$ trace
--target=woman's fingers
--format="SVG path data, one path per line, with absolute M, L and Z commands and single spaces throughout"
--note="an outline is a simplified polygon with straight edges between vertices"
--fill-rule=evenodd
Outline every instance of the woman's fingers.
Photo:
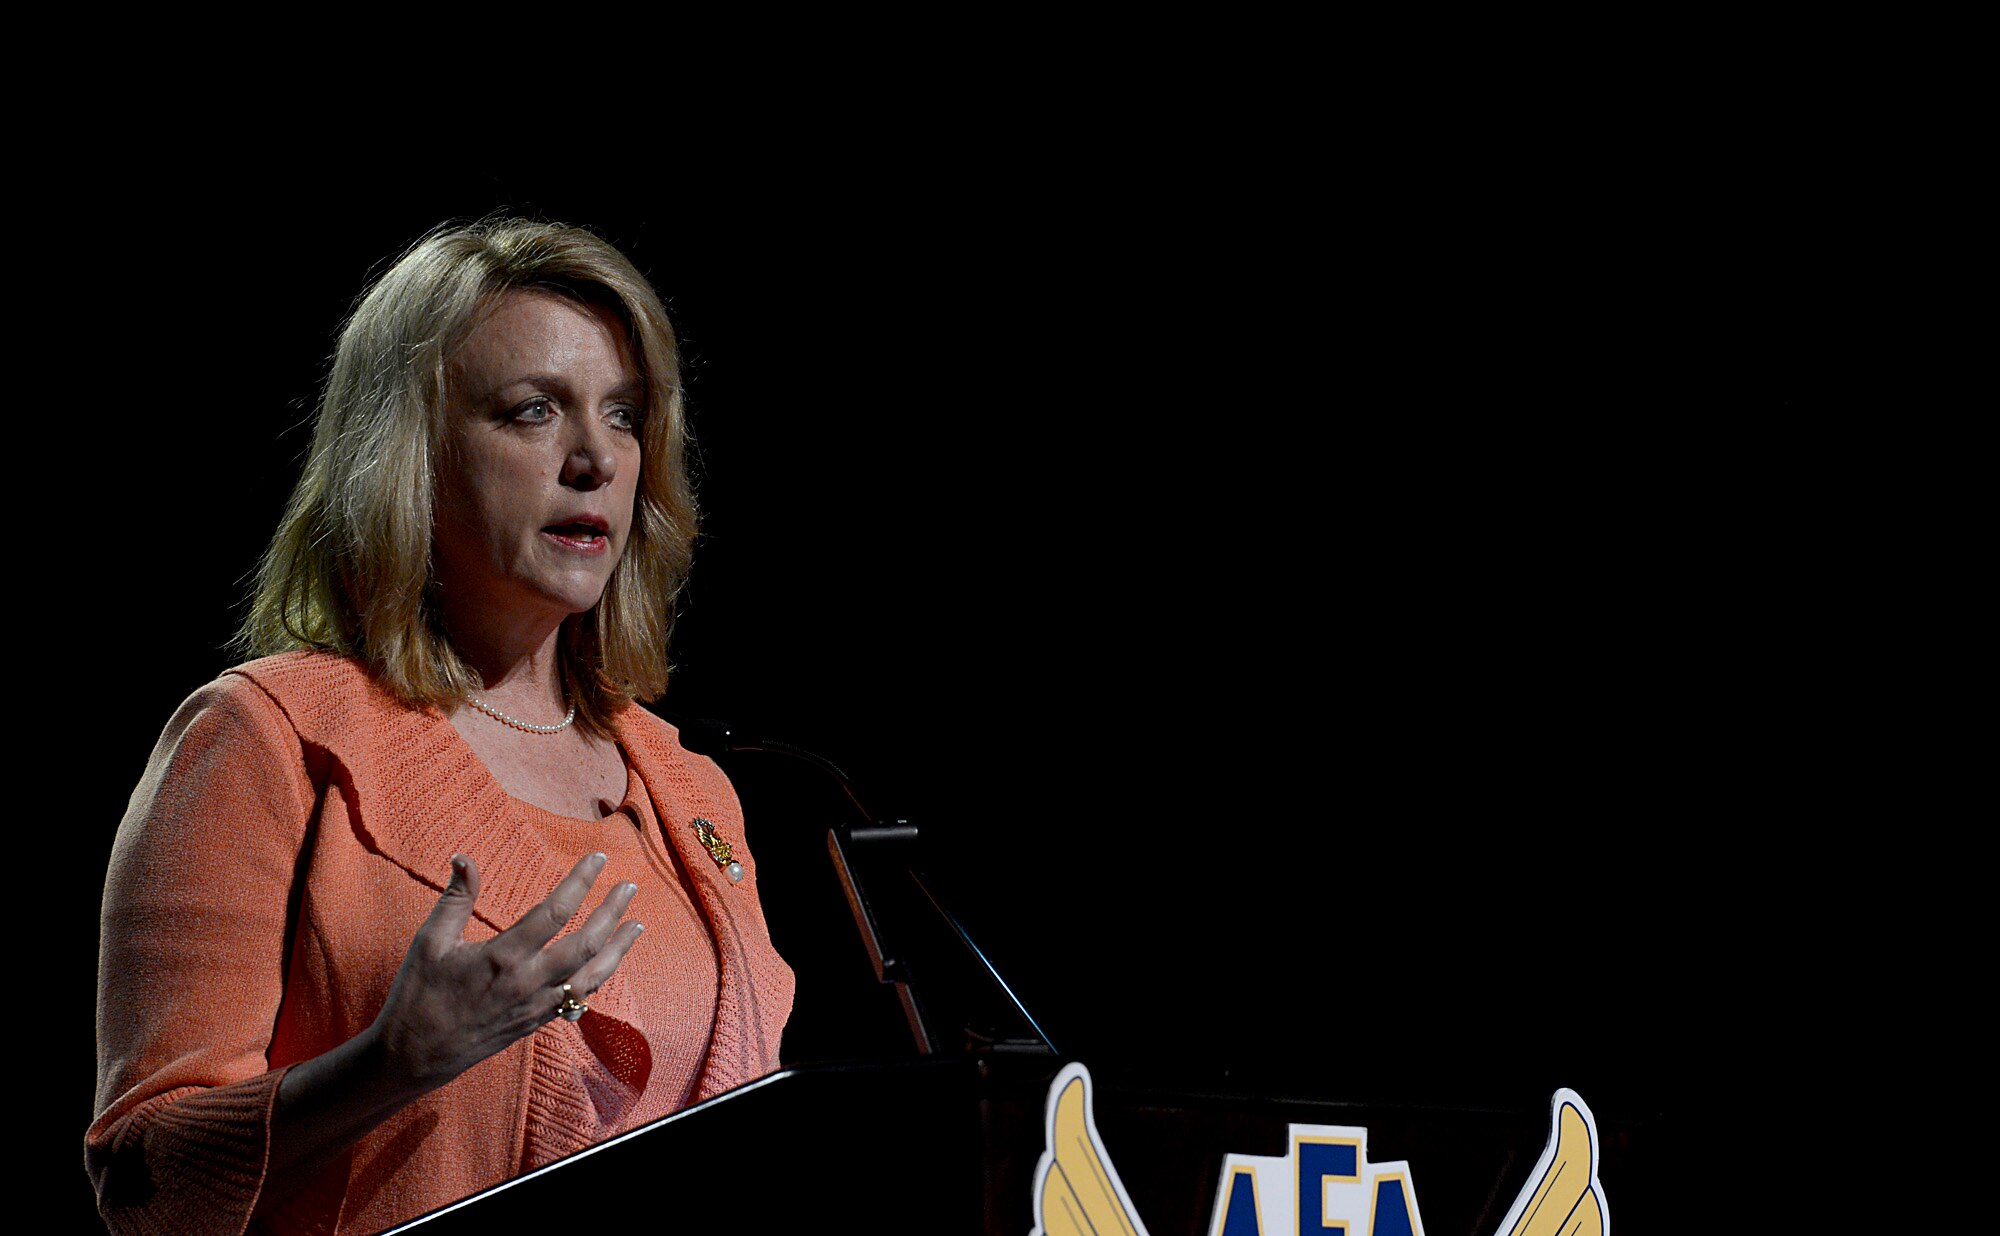
M 581 859 L 544 899 L 510 927 L 486 942 L 469 942 L 464 935 L 481 887 L 478 869 L 467 855 L 454 855 L 449 883 L 413 941 L 376 1023 L 393 1065 L 411 1085 L 427 1088 L 449 1079 L 556 1018 L 566 982 L 575 998 L 583 1001 L 609 978 L 642 930 L 637 922 L 621 921 L 636 893 L 636 885 L 620 880 L 576 931 L 557 939 L 584 903 L 607 860 L 601 852 Z
M 575 982 L 571 976 L 607 948 L 637 890 L 637 886 L 629 882 L 622 882 L 604 898 L 590 918 L 580 930 L 551 944 L 543 951 L 542 960 L 549 983 Z
M 463 936 L 481 885 L 477 867 L 467 855 L 454 855 L 451 880 L 419 934 L 442 964 L 443 954 L 456 948 L 470 947 L 473 951 L 462 955 L 468 962 L 476 953 L 485 952 L 490 962 L 476 971 L 498 980 L 495 991 L 515 990 L 517 999 L 568 983 L 579 996 L 594 990 L 607 980 L 643 928 L 637 923 L 620 922 L 638 889 L 629 881 L 621 882 L 606 895 L 579 930 L 557 939 L 581 908 L 607 860 L 600 851 L 581 859 L 542 901 L 483 946 L 468 946 Z M 538 995 L 529 997 L 530 1003 L 539 1003 Z
M 524 914 L 520 920 L 494 938 L 492 946 L 502 953 L 524 961 L 538 953 L 562 930 L 581 907 L 590 888 L 606 862 L 606 856 L 600 852 L 588 855 L 579 861 L 544 900 Z
M 418 933 L 419 938 L 429 943 L 433 949 L 445 949 L 461 942 L 479 892 L 479 878 L 476 866 L 468 855 L 454 854 L 451 861 L 451 875 L 446 888 Z
M 603 985 L 611 976 L 629 949 L 644 930 L 643 925 L 635 921 L 628 921 L 620 925 L 607 945 L 565 980 L 578 998 L 585 998 Z

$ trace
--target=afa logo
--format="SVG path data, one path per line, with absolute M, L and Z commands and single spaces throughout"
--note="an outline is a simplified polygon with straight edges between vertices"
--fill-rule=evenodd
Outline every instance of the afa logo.
M 1211 1236 L 1270 1236 L 1327 1232 L 1347 1236 L 1424 1236 L 1407 1162 L 1370 1163 L 1366 1154 L 1367 1130 L 1358 1126 L 1288 1125 L 1288 1152 L 1274 1157 L 1227 1154 L 1210 1226 Z
M 1365 1127 L 1290 1124 L 1286 1154 L 1276 1156 L 1226 1155 L 1210 1219 L 1208 1236 L 1305 1236 L 1329 1232 L 1346 1236 L 1425 1236 L 1409 1165 L 1403 1161 L 1369 1162 Z M 1045 1114 L 1046 1146 L 1034 1180 L 1035 1236 L 1148 1236 L 1096 1130 L 1087 1068 L 1072 1062 L 1051 1083 Z M 1575 1092 L 1563 1088 L 1553 1097 L 1550 1138 L 1528 1181 L 1492 1236 L 1609 1236 L 1608 1210 L 1598 1178 L 1598 1136 L 1589 1109 Z

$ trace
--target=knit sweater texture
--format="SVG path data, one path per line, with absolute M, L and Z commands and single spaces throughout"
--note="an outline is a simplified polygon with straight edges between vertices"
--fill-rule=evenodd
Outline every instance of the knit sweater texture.
M 614 727 L 630 771 L 622 821 L 571 822 L 509 797 L 440 711 L 401 704 L 347 658 L 296 652 L 241 665 L 191 696 L 165 728 L 119 828 L 106 885 L 100 952 L 97 1118 L 86 1136 L 86 1162 L 112 1233 L 373 1233 L 775 1070 L 794 978 L 769 941 L 737 797 L 715 764 L 680 748 L 675 730 L 635 705 L 618 713 Z M 414 935 L 448 882 L 452 854 L 470 854 L 483 877 L 467 940 L 490 939 L 543 899 L 580 856 L 598 848 L 613 856 L 591 902 L 626 877 L 641 885 L 649 929 L 576 1023 L 557 1019 L 393 1115 L 294 1196 L 249 1223 L 264 1183 L 271 1114 L 284 1069 L 344 1043 L 373 1022 Z M 691 821 L 700 816 L 733 843 L 745 877 L 732 885 L 697 840 Z

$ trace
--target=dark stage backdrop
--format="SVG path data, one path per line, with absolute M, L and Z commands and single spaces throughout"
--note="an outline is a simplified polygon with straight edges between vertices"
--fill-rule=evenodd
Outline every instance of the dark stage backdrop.
M 1707 984 L 1718 951 L 1715 792 L 1748 756 L 1712 697 L 1730 583 L 1701 562 L 1719 517 L 1682 466 L 1713 443 L 1684 364 L 1696 334 L 1659 278 L 1674 255 L 1638 251 L 1617 220 L 1372 187 L 1340 204 L 1268 175 L 1195 190 L 1174 166 L 1112 167 L 1082 158 L 1029 180 L 995 168 L 904 178 L 890 194 L 833 176 L 764 174 L 752 196 L 718 181 L 571 192 L 507 174 L 338 186 L 298 178 L 82 212 L 86 275 L 57 297 L 55 394 L 31 397 L 29 542 L 48 538 L 39 648 L 54 716 L 90 755 L 43 800 L 75 898 L 61 909 L 58 1187 L 84 1212 L 96 899 L 111 835 L 155 734 L 181 698 L 222 669 L 244 582 L 292 484 L 336 327 L 373 270 L 437 222 L 505 207 L 591 225 L 627 251 L 665 295 L 683 344 L 706 518 L 662 712 L 713 717 L 815 748 L 847 765 L 876 804 L 931 826 L 937 881 L 1062 1046 L 1108 1079 L 1345 1098 L 1540 1106 L 1567 1084 L 1608 1115 L 1671 1111 L 1719 1028 Z M 835 902 L 805 872 L 840 804 L 783 768 L 733 764 L 771 887 L 800 890 L 769 914 L 802 969 L 801 1054 L 904 1050 Z

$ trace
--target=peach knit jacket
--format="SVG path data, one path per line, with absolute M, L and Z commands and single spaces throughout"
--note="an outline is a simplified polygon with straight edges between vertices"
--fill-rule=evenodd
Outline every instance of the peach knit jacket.
M 546 895 L 579 855 L 553 854 L 533 831 L 508 826 L 512 802 L 436 708 L 412 709 L 377 688 L 358 664 L 329 654 L 291 653 L 239 666 L 188 699 L 163 732 L 118 832 L 106 888 L 100 961 L 98 1115 L 86 1138 L 86 1162 L 113 1233 L 243 1233 L 263 1185 L 269 1117 L 284 1068 L 343 1043 L 374 1020 L 413 935 L 448 881 L 451 854 L 464 851 L 479 864 L 483 881 L 468 939 L 491 938 Z M 591 1012 L 575 1024 L 558 1019 L 390 1117 L 300 1195 L 258 1221 L 259 1232 L 375 1232 L 616 1133 L 620 1097 L 645 1090 L 654 1043 L 671 1040 L 676 1027 L 646 1026 L 619 972 L 590 998 Z M 713 762 L 682 750 L 673 728 L 633 706 L 617 715 L 618 739 L 693 883 L 716 950 L 718 1001 L 692 1101 L 704 1100 L 774 1070 L 793 991 L 792 973 L 769 942 L 735 793 Z M 689 820 L 705 816 L 735 845 L 746 876 L 732 886 L 697 842 Z

